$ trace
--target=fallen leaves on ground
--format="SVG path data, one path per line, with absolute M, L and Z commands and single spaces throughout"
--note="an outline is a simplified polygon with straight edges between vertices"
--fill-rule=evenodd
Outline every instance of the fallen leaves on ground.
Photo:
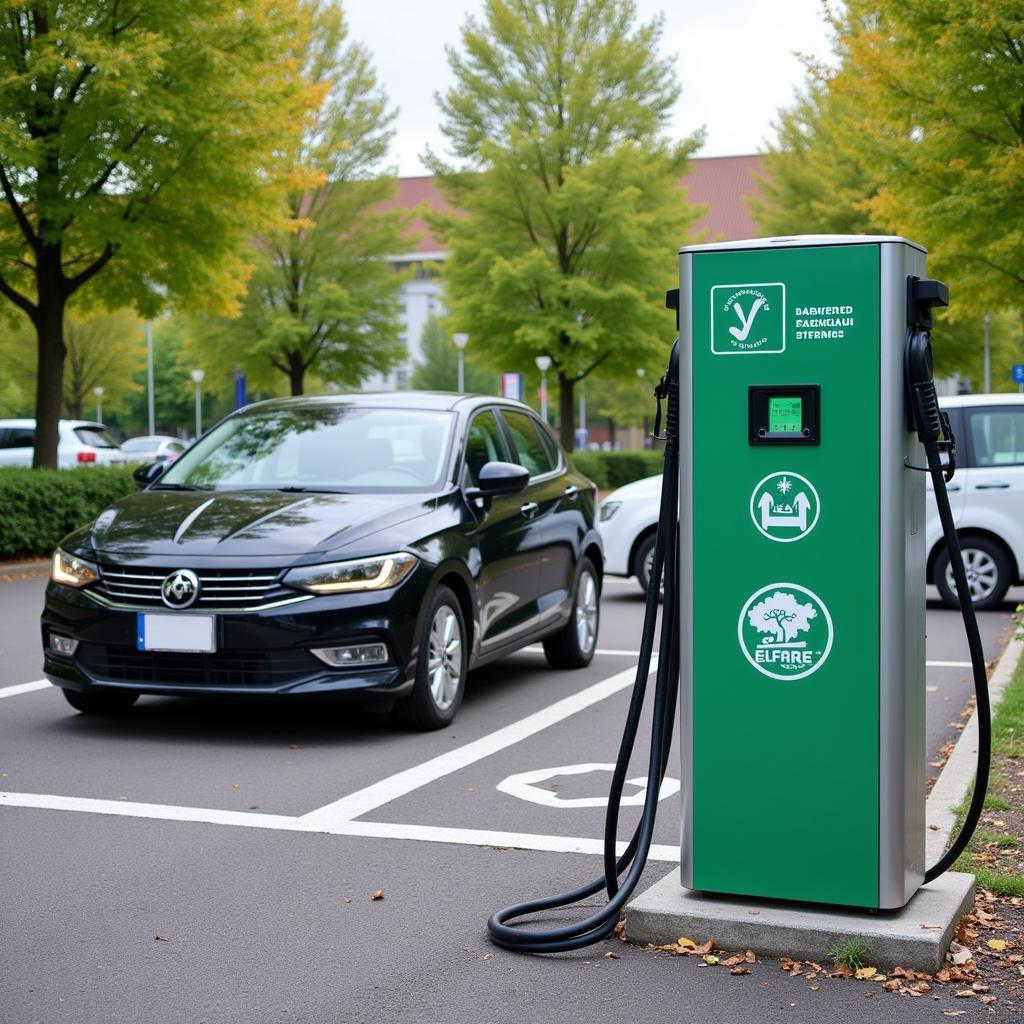
M 384 892 L 381 888 L 373 892 L 371 896 L 371 901 L 379 901 L 384 899 Z

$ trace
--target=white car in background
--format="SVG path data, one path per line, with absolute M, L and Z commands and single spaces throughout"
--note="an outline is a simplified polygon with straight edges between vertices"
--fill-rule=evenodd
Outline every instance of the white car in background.
M 975 607 L 982 610 L 1000 604 L 1009 587 L 1024 581 L 1024 394 L 986 394 L 942 398 L 939 405 L 948 413 L 957 445 L 957 470 L 948 490 Z M 661 476 L 653 476 L 616 489 L 601 502 L 598 528 L 605 545 L 605 574 L 636 578 L 645 591 L 649 579 L 661 494 Z M 930 476 L 926 476 L 928 515 L 926 527 L 927 581 L 936 585 L 944 604 L 958 608 L 957 597 L 934 498 Z
M 123 464 L 127 461 L 117 443 L 102 424 L 93 421 L 71 420 L 60 420 L 58 426 L 58 468 L 72 468 L 77 466 Z M 0 424 L 0 466 L 31 466 L 36 434 L 36 423 L 34 419 L 1 419 Z
M 984 394 L 940 398 L 940 406 L 949 416 L 956 441 L 958 469 L 948 487 L 951 508 L 959 536 L 974 607 L 984 609 L 1000 604 L 1008 588 L 1022 581 L 1024 570 L 1024 394 Z M 926 485 L 929 493 L 929 514 L 925 532 L 928 550 L 927 579 L 935 584 L 945 604 L 958 608 L 956 590 L 943 540 L 929 475 Z
M 600 502 L 598 529 L 604 545 L 604 574 L 626 577 L 636 577 L 642 589 L 646 592 L 651 569 L 661 495 L 661 475 L 657 474 L 623 486 L 612 492 Z
M 186 443 L 175 437 L 167 435 L 148 435 L 127 439 L 122 443 L 121 449 L 128 461 L 148 463 L 158 462 L 169 464 L 175 461 L 178 457 L 187 447 Z

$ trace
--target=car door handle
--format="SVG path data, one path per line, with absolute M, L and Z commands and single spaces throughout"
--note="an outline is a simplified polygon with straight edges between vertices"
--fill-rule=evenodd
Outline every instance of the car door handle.
M 528 519 L 531 519 L 535 517 L 539 510 L 539 505 L 535 502 L 526 502 L 521 507 L 521 512 L 524 517 Z
M 975 485 L 975 489 L 979 490 L 988 489 L 1009 489 L 1010 484 L 1006 482 L 992 482 L 990 483 L 980 483 Z
M 579 493 L 579 488 L 574 485 L 569 485 L 565 487 L 563 494 L 570 500 L 575 501 Z

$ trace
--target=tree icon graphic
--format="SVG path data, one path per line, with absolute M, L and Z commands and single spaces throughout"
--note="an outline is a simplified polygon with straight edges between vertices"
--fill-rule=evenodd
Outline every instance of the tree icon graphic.
M 811 603 L 800 604 L 792 593 L 777 591 L 769 597 L 755 605 L 748 612 L 748 619 L 751 626 L 760 633 L 774 633 L 774 639 L 766 636 L 761 643 L 790 643 L 800 633 L 809 629 L 811 620 L 817 617 L 817 611 Z

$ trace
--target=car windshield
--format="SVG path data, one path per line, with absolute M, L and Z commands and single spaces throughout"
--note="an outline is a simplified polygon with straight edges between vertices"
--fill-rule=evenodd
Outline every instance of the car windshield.
M 165 472 L 156 487 L 232 489 L 271 489 L 358 492 L 403 490 L 418 491 L 437 489 L 443 480 L 454 415 L 443 411 L 359 407 L 355 405 L 314 406 L 250 412 L 224 420 Z

